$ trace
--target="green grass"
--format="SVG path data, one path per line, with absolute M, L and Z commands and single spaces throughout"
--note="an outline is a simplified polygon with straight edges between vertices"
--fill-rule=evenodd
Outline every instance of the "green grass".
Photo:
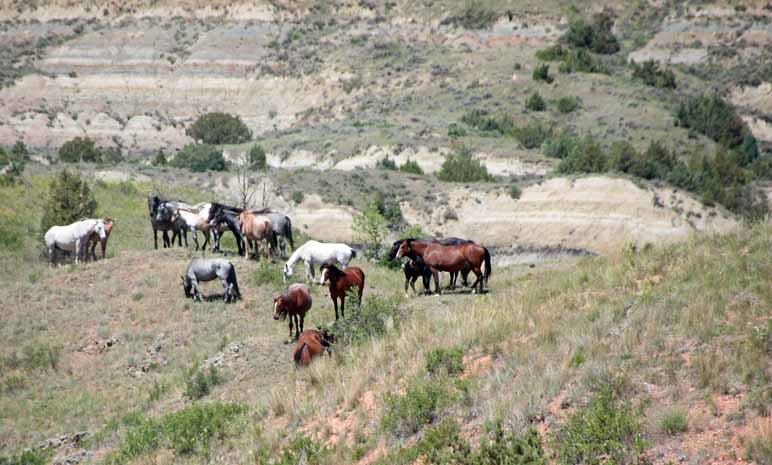
M 688 421 L 687 412 L 681 409 L 669 409 L 663 413 L 659 421 L 660 430 L 666 434 L 673 435 L 686 432 L 688 429 Z

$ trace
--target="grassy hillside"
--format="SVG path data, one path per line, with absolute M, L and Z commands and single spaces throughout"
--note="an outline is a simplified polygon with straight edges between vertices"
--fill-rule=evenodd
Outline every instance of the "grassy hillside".
M 341 341 L 334 354 L 301 371 L 291 366 L 286 323 L 271 320 L 271 295 L 282 289 L 279 266 L 234 259 L 245 300 L 237 305 L 185 301 L 177 281 L 192 253 L 181 249 L 152 251 L 143 198 L 149 186 L 129 182 L 100 184 L 96 190 L 101 207 L 117 218 L 108 260 L 78 267 L 46 268 L 34 240 L 25 241 L 20 252 L 3 256 L 6 272 L 0 296 L 4 304 L 1 329 L 0 451 L 9 457 L 52 438 L 88 431 L 85 439 L 34 452 L 46 460 L 79 454 L 85 463 L 295 463 L 304 455 L 308 463 L 486 463 L 482 457 L 493 449 L 516 457 L 527 443 L 530 456 L 522 462 L 596 463 L 612 456 L 618 463 L 679 461 L 728 463 L 741 457 L 769 464 L 772 325 L 769 312 L 772 233 L 768 225 L 749 228 L 729 236 L 697 238 L 679 246 L 640 251 L 529 270 L 521 267 L 495 268 L 487 296 L 452 293 L 439 297 L 403 298 L 401 273 L 356 261 L 367 273 L 366 303 L 359 317 L 351 308 L 346 322 L 335 327 Z M 314 286 L 314 304 L 306 328 L 332 323 L 332 306 L 323 289 Z M 37 179 L 20 199 L 30 206 L 31 225 L 39 214 L 45 181 Z M 480 436 L 493 442 L 481 446 Z M 207 287 L 217 293 L 219 283 Z

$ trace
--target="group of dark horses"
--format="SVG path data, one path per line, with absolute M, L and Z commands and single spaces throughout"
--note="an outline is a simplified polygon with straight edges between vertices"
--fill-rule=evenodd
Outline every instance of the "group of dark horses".
M 151 194 L 148 198 L 148 207 L 150 220 L 154 235 L 154 247 L 158 249 L 158 231 L 162 231 L 163 248 L 172 247 L 177 240 L 179 246 L 187 245 L 187 239 L 188 225 L 175 216 L 175 212 L 179 209 L 190 211 L 188 206 L 184 201 L 165 199 L 155 194 Z M 243 256 L 245 252 L 243 236 L 239 216 L 246 211 L 240 208 L 219 203 L 218 202 L 198 204 L 204 220 L 212 237 L 212 252 L 220 252 L 220 240 L 222 232 L 229 231 L 234 235 L 239 255 Z M 294 251 L 295 246 L 292 234 L 292 227 L 291 220 L 286 215 L 267 209 L 249 210 L 255 214 L 264 215 L 270 218 L 273 230 L 269 237 L 269 245 L 273 248 L 278 244 L 280 248 L 282 258 L 286 258 L 286 250 L 285 239 Z M 208 242 L 209 238 L 207 234 L 204 248 Z M 170 240 L 168 235 L 169 231 L 173 232 Z

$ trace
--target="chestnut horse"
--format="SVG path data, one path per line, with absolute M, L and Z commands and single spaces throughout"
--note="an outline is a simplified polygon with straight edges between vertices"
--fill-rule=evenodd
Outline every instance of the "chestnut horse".
M 320 267 L 322 283 L 329 280 L 329 285 L 330 295 L 334 305 L 335 310 L 336 322 L 338 319 L 338 306 L 337 302 L 340 298 L 341 316 L 345 319 L 345 299 L 348 291 L 354 287 L 358 287 L 358 305 L 361 307 L 363 293 L 365 282 L 365 274 L 359 267 L 349 267 L 344 270 L 339 269 L 334 265 L 324 264 Z
M 485 248 L 472 242 L 447 246 L 425 241 L 407 239 L 400 244 L 396 257 L 400 258 L 406 256 L 414 260 L 421 259 L 426 266 L 431 270 L 434 276 L 436 291 L 441 294 L 439 279 L 439 271 L 454 272 L 470 270 L 476 274 L 476 281 L 471 285 L 474 293 L 479 283 L 479 292 L 483 293 L 485 284 L 491 273 L 491 259 L 489 251 Z
M 95 251 L 97 243 L 101 243 L 101 255 L 102 259 L 105 259 L 106 246 L 113 224 L 113 219 L 108 218 L 103 219 L 105 235 L 105 239 L 101 239 L 97 233 L 93 232 L 87 240 L 85 247 L 85 256 L 86 260 L 96 261 L 97 259 Z
M 273 231 L 273 226 L 271 220 L 265 215 L 258 215 L 251 211 L 242 211 L 239 215 L 240 230 L 245 252 L 245 258 L 249 259 L 249 247 L 250 241 L 254 241 L 256 252 L 256 257 L 259 261 L 260 253 L 260 243 L 264 238 L 268 244 L 268 258 L 273 261 L 273 250 L 276 240 Z
M 299 283 L 289 285 L 287 291 L 282 294 L 277 294 L 274 298 L 274 307 L 273 316 L 274 320 L 283 319 L 290 315 L 289 328 L 289 337 L 292 338 L 293 320 L 294 318 L 296 329 L 296 340 L 303 329 L 304 319 L 305 315 L 312 305 L 311 291 L 307 285 Z
M 304 366 L 308 366 L 313 358 L 325 352 L 329 351 L 330 347 L 334 342 L 334 336 L 330 334 L 325 330 L 305 330 L 299 336 L 293 354 L 293 359 L 297 367 Z

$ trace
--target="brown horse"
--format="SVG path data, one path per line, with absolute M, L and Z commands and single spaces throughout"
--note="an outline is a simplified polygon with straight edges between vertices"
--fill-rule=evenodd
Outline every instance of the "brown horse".
M 305 315 L 312 305 L 311 291 L 306 284 L 296 283 L 289 286 L 286 292 L 282 294 L 277 294 L 274 298 L 274 307 L 273 316 L 274 320 L 283 319 L 290 315 L 289 328 L 289 337 L 292 338 L 293 319 L 296 327 L 296 340 L 303 329 Z
M 103 219 L 105 233 L 106 235 L 102 241 L 96 231 L 92 233 L 87 240 L 85 247 L 84 246 L 86 260 L 92 259 L 90 260 L 96 261 L 97 259 L 95 251 L 97 243 L 101 243 L 101 258 L 105 259 L 106 246 L 113 224 L 113 220 L 109 218 Z
M 293 360 L 297 366 L 308 366 L 313 358 L 329 350 L 330 346 L 334 343 L 334 336 L 330 334 L 325 330 L 305 330 L 299 336 L 293 354 Z
M 249 247 L 250 241 L 255 241 L 256 257 L 259 261 L 260 253 L 260 243 L 264 238 L 268 244 L 268 258 L 273 261 L 273 248 L 276 242 L 273 232 L 273 226 L 270 219 L 265 215 L 259 215 L 251 211 L 245 211 L 239 214 L 239 221 L 245 253 L 245 257 L 249 258 Z
M 420 259 L 433 272 L 436 290 L 441 295 L 441 290 L 439 282 L 439 272 L 456 272 L 470 270 L 475 273 L 477 279 L 472 285 L 473 293 L 479 283 L 479 292 L 483 293 L 485 284 L 491 273 L 491 259 L 489 251 L 485 248 L 472 242 L 447 246 L 425 241 L 407 239 L 400 244 L 396 257 L 400 258 L 406 256 L 414 260 Z
M 339 269 L 334 265 L 324 264 L 320 267 L 322 283 L 329 280 L 329 285 L 330 295 L 334 305 L 336 320 L 338 320 L 338 306 L 337 302 L 340 298 L 341 316 L 345 318 L 345 300 L 348 290 L 354 287 L 358 287 L 358 304 L 361 308 L 362 297 L 365 283 L 365 274 L 359 267 L 349 267 L 344 270 Z

